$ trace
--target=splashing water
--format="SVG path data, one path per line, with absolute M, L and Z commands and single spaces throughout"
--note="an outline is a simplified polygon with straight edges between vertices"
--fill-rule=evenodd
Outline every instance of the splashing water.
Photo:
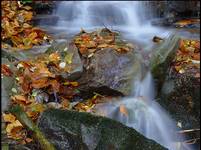
M 152 77 L 149 72 L 142 81 L 138 83 L 138 87 L 136 91 L 134 91 L 134 96 L 132 97 L 125 98 L 119 101 L 111 102 L 102 104 L 98 104 L 95 109 L 96 114 L 108 117 L 117 120 L 130 127 L 132 127 L 145 136 L 156 141 L 160 144 L 166 147 L 170 150 L 181 150 L 181 147 L 175 142 L 183 139 L 184 137 L 179 136 L 175 137 L 176 127 L 175 123 L 167 114 L 163 109 L 154 99 L 154 87 Z

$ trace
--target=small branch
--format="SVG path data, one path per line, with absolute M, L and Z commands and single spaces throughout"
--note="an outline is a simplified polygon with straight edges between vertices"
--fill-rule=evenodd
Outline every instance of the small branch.
M 45 150 L 55 150 L 54 146 L 48 141 L 40 130 L 32 121 L 23 110 L 20 106 L 15 106 L 11 108 L 10 112 L 14 114 L 21 123 L 25 125 L 28 129 L 34 132 L 37 140 L 38 140 L 40 144 L 42 149 Z

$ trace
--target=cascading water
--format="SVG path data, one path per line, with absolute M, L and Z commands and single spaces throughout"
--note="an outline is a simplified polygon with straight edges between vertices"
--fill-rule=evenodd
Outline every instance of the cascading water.
M 147 9 L 144 7 L 143 2 L 135 1 L 62 1 L 58 6 L 56 13 L 60 18 L 57 27 L 61 29 L 62 28 L 71 32 L 79 32 L 82 27 L 86 30 L 90 30 L 90 29 L 106 27 L 110 29 L 117 30 L 122 32 L 129 38 L 133 39 L 137 39 L 143 42 L 150 41 L 154 35 L 159 35 L 163 37 L 167 36 L 170 33 L 162 29 L 156 28 L 151 25 L 147 16 L 150 16 L 150 14 L 146 14 L 143 12 Z
M 110 103 L 98 104 L 95 109 L 96 114 L 109 117 L 110 118 L 114 119 L 123 123 L 130 127 L 132 127 L 145 136 L 156 141 L 170 150 L 181 150 L 181 149 L 178 144 L 175 143 L 175 140 L 180 140 L 184 137 L 178 137 L 180 136 L 175 137 L 176 127 L 174 122 L 167 114 L 159 104 L 153 99 L 154 97 L 153 92 L 154 94 L 154 87 L 152 78 L 150 73 L 148 73 L 144 79 L 140 82 L 138 82 L 138 88 L 134 91 L 134 95 L 131 97 L 125 98 L 119 101 L 111 102 Z
M 132 1 L 67 1 L 65 2 L 60 2 L 56 13 L 60 18 L 57 27 L 72 31 L 79 32 L 81 28 L 88 30 L 92 29 L 97 28 L 107 27 L 113 30 L 118 30 L 129 39 L 136 40 L 136 39 L 143 43 L 145 49 L 146 45 L 150 45 L 151 40 L 153 36 L 158 35 L 162 37 L 169 35 L 170 31 L 166 32 L 162 29 L 156 28 L 150 25 L 149 20 L 146 20 L 145 8 L 143 6 L 142 2 Z M 155 98 L 154 91 L 154 83 L 152 77 L 150 73 L 148 73 L 144 80 L 138 82 L 132 96 L 119 101 L 112 102 L 103 104 L 98 104 L 95 109 L 96 109 L 96 114 L 106 116 L 119 121 L 135 129 L 145 136 L 158 142 L 171 150 L 180 150 L 175 143 L 175 138 L 177 141 L 179 137 L 175 137 L 174 132 L 176 131 L 175 123 L 171 120 L 167 114 L 154 99 Z

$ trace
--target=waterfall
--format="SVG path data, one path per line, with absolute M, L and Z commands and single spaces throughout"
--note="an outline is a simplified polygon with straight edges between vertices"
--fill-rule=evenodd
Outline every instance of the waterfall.
M 142 134 L 148 138 L 154 140 L 158 143 L 162 145 L 170 150 L 182 150 L 175 141 L 178 141 L 184 138 L 179 136 L 175 137 L 176 129 L 176 123 L 168 116 L 166 111 L 154 100 L 154 83 L 150 72 L 148 72 L 145 78 L 140 82 L 138 82 L 137 89 L 133 93 L 135 94 L 131 97 L 125 98 L 121 100 L 107 103 L 99 104 L 95 107 L 95 114 L 105 116 L 110 118 L 121 122 L 126 125 L 135 129 Z
M 62 1 L 58 6 L 56 13 L 60 17 L 60 21 L 58 22 L 58 26 L 75 27 L 91 28 L 92 27 L 109 26 L 107 27 L 114 26 L 112 27 L 121 26 L 127 26 L 140 29 L 139 28 L 144 24 L 148 23 L 146 18 L 145 15 L 150 16 L 150 14 L 145 14 L 143 13 L 145 8 L 143 7 L 143 3 L 136 1 Z
M 164 29 L 156 28 L 151 25 L 149 21 L 149 17 L 153 14 L 146 14 L 146 12 L 150 12 L 144 6 L 142 2 L 134 1 L 62 1 L 58 6 L 56 14 L 61 17 L 60 18 L 57 26 L 61 28 L 63 27 L 67 30 L 74 30 L 77 32 L 79 32 L 81 28 L 88 30 L 105 27 L 108 27 L 109 29 L 121 31 L 124 36 L 125 32 L 127 37 L 144 42 L 143 45 L 150 45 L 153 36 L 158 35 L 163 38 L 169 35 L 169 31 L 165 31 Z M 170 118 L 162 107 L 154 100 L 155 96 L 154 83 L 150 71 L 143 80 L 138 82 L 134 87 L 136 87 L 133 91 L 133 97 L 128 97 L 118 101 L 101 104 L 97 104 L 95 108 L 97 115 L 102 115 L 119 121 L 126 125 L 135 129 L 142 134 L 148 138 L 152 139 L 171 150 L 180 150 L 175 143 L 175 139 L 181 138 L 183 137 L 175 137 L 174 133 L 176 130 L 175 122 Z
M 134 38 L 138 42 L 149 46 L 153 36 L 158 35 L 163 38 L 169 35 L 169 31 L 159 28 L 153 27 L 149 20 L 152 15 L 149 10 L 149 8 L 146 8 L 145 2 L 135 1 L 61 1 L 57 7 L 56 15 L 60 17 L 56 27 L 63 30 L 66 30 L 66 33 L 71 32 L 77 33 L 82 28 L 86 30 L 91 30 L 106 27 L 110 29 L 119 31 L 129 39 L 133 40 Z

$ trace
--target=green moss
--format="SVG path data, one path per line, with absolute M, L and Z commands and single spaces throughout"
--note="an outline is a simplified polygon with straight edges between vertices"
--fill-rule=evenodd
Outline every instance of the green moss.
M 152 150 L 161 150 L 166 149 L 161 146 L 153 141 L 146 138 L 133 129 L 126 126 L 118 122 L 104 117 L 94 116 L 88 113 L 82 113 L 70 111 L 59 110 L 53 109 L 45 111 L 41 117 L 39 122 L 39 126 L 44 132 L 52 143 L 55 143 L 57 147 L 61 150 L 66 148 L 61 148 L 62 143 L 68 143 L 73 142 L 70 140 L 78 141 L 84 145 L 83 147 L 87 146 L 91 146 L 97 150 L 110 150 L 114 149 L 123 150 Z M 74 139 L 64 139 L 65 134 L 71 135 L 71 137 L 74 136 Z M 52 136 L 48 136 L 55 133 L 56 134 L 63 134 L 55 138 Z M 90 141 L 83 140 L 83 136 Z M 91 139 L 94 141 L 90 144 Z

